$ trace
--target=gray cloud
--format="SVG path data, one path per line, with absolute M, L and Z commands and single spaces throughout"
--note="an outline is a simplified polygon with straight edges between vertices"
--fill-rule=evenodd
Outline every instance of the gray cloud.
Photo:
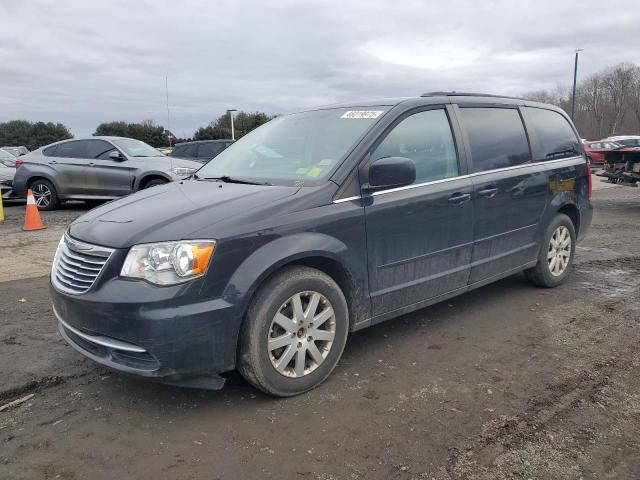
M 463 90 L 515 94 L 572 82 L 573 48 L 582 46 L 580 77 L 621 61 L 640 62 L 640 43 L 633 41 L 640 17 L 635 1 L 583 2 L 542 1 L 532 2 L 452 0 L 438 3 L 414 0 L 353 2 L 337 1 L 136 1 L 27 1 L 4 0 L 0 5 L 0 121 L 17 118 L 64 122 L 78 135 L 91 134 L 99 122 L 114 120 L 138 121 L 149 118 L 166 126 L 164 76 L 169 76 L 171 127 L 177 135 L 188 135 L 229 108 L 280 113 L 316 105 L 352 99 L 413 95 L 432 90 Z

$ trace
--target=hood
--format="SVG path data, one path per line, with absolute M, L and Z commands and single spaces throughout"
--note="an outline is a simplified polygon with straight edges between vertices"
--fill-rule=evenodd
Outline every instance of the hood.
M 170 183 L 144 190 L 94 209 L 74 221 L 69 228 L 71 236 L 89 243 L 116 248 L 127 248 L 135 244 L 194 238 L 192 235 L 198 232 L 201 236 L 203 231 L 226 218 L 252 215 L 276 201 L 296 193 L 299 189 L 292 187 L 268 186 L 222 183 L 213 181 L 188 180 Z M 221 238 L 220 234 L 211 238 Z

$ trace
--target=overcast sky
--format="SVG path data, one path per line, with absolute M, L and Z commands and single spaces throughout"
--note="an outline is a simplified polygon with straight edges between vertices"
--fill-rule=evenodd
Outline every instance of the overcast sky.
M 64 122 L 75 135 L 90 135 L 100 122 L 116 120 L 139 121 L 149 118 L 166 127 L 165 79 L 168 75 L 171 130 L 178 136 L 191 136 L 196 128 L 206 124 L 229 108 L 280 114 L 336 101 L 395 96 L 412 96 L 427 91 L 445 90 L 470 91 L 518 95 L 524 92 L 572 83 L 574 48 L 581 47 L 579 78 L 621 61 L 640 62 L 640 11 L 636 0 L 603 2 L 599 1 L 414 1 L 410 0 L 322 1 L 287 0 L 271 1 L 129 1 L 99 0 L 56 1 L 0 0 L 0 121 L 19 119 Z

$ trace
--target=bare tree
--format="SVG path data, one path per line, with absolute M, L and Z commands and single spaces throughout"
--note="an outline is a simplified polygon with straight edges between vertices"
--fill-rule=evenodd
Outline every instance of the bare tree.
M 578 89 L 576 101 L 578 107 L 578 111 L 586 114 L 587 121 L 590 127 L 587 135 L 590 138 L 601 138 L 603 135 L 603 128 L 607 107 L 604 95 L 603 77 L 598 73 L 591 76 L 581 83 Z
M 637 68 L 634 64 L 623 63 L 607 70 L 603 77 L 603 85 L 607 94 L 612 111 L 609 123 L 609 133 L 613 135 L 620 132 L 618 131 L 628 109 L 632 86 L 634 82 L 635 73 Z

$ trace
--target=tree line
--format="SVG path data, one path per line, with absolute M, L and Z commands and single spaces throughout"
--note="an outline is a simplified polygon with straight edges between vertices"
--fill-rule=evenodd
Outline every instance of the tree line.
M 640 134 L 640 67 L 632 63 L 622 63 L 599 71 L 582 80 L 577 84 L 574 122 L 581 137 L 593 140 L 600 139 L 615 135 Z M 558 105 L 570 115 L 572 108 L 572 88 L 563 86 L 559 86 L 554 89 L 529 92 L 523 96 L 528 99 Z
M 74 138 L 67 127 L 60 123 L 31 122 L 22 120 L 8 121 L 0 124 L 0 146 L 26 146 L 30 151 L 57 141 Z M 162 147 L 170 144 L 165 132 L 165 128 L 151 120 L 144 120 L 139 123 L 131 123 L 120 121 L 101 123 L 94 132 L 93 136 L 119 136 L 133 138 L 143 141 L 154 147 Z M 172 140 L 172 144 L 195 140 L 220 139 L 231 139 L 231 124 L 229 114 L 223 114 L 205 126 L 198 129 L 192 138 L 179 138 Z M 249 112 L 239 111 L 234 117 L 234 131 L 236 140 L 259 126 L 267 122 L 274 117 L 262 112 Z

